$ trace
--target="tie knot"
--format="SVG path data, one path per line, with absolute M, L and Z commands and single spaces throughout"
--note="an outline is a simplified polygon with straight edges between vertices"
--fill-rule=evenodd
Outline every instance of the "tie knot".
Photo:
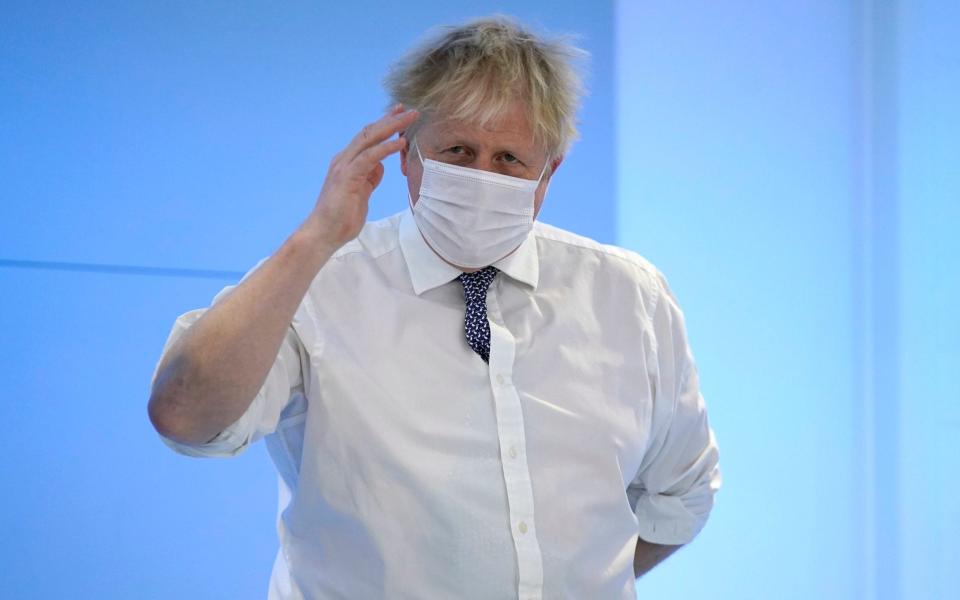
M 497 267 L 489 266 L 481 270 L 469 273 L 462 273 L 458 278 L 462 283 L 465 289 L 480 289 L 486 291 L 498 271 Z

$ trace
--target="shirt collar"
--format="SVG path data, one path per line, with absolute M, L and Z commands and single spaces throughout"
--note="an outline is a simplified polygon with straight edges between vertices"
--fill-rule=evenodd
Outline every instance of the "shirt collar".
M 411 210 L 407 208 L 401 216 L 399 227 L 399 242 L 411 279 L 414 291 L 418 295 L 430 289 L 437 287 L 457 278 L 463 271 L 444 261 L 427 245 L 416 224 Z M 539 278 L 539 260 L 535 235 L 532 230 L 517 249 L 509 255 L 493 263 L 496 268 L 510 277 L 527 285 L 536 290 Z

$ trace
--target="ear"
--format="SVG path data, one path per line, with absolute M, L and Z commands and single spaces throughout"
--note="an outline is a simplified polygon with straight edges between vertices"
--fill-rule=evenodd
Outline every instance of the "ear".
M 551 161 L 550 174 L 551 178 L 565 158 L 562 154 Z
M 408 151 L 408 147 L 406 144 L 400 151 L 400 165 L 401 171 L 404 176 L 408 176 L 407 167 Z M 399 135 L 403 138 L 405 138 L 405 132 L 401 131 Z M 409 139 L 407 139 L 407 144 L 409 144 Z

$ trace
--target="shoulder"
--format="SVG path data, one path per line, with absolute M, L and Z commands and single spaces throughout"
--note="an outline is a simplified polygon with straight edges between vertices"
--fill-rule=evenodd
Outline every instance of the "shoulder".
M 534 232 L 543 255 L 547 258 L 561 264 L 566 268 L 581 272 L 583 268 L 588 268 L 608 279 L 608 283 L 618 286 L 638 287 L 642 295 L 654 302 L 662 292 L 666 281 L 661 271 L 649 260 L 637 252 L 611 244 L 604 244 L 593 239 L 552 225 L 537 221 L 534 227 Z
M 341 261 L 364 257 L 376 259 L 396 249 L 399 244 L 398 232 L 402 211 L 378 220 L 366 222 L 357 237 L 338 249 L 331 257 L 333 261 Z

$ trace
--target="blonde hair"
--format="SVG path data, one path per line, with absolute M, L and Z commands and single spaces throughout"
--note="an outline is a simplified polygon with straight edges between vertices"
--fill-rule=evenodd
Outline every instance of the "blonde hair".
M 588 57 L 587 52 L 565 41 L 566 38 L 546 39 L 537 36 L 522 27 L 512 18 L 501 14 L 473 20 L 458 26 L 445 26 L 415 47 L 393 65 L 383 82 L 393 101 L 421 111 L 422 117 L 404 133 L 411 139 L 427 117 L 440 112 L 445 117 L 485 126 L 502 113 L 509 102 L 516 98 L 524 99 L 537 143 L 542 144 L 551 156 L 564 155 L 577 137 L 576 116 L 584 90 L 574 61 Z

